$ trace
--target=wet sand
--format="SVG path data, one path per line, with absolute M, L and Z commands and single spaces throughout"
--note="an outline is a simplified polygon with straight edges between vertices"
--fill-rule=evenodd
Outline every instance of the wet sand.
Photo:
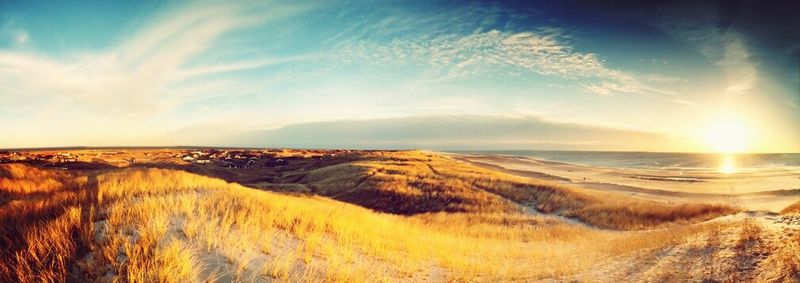
M 714 171 L 686 170 L 613 168 L 582 165 L 549 161 L 532 158 L 501 155 L 485 155 L 447 154 L 456 159 L 489 169 L 496 170 L 523 177 L 549 180 L 567 184 L 571 187 L 597 193 L 624 194 L 647 199 L 670 203 L 700 202 L 729 203 L 750 210 L 777 212 L 789 205 L 800 200 L 800 169 L 790 169 L 780 168 L 764 170 L 736 172 L 728 174 Z

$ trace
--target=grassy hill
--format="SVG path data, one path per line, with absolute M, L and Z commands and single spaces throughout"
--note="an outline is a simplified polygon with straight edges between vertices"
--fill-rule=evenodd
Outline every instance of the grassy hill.
M 781 214 L 800 214 L 800 202 L 797 202 L 785 208 L 781 211 Z
M 419 151 L 375 152 L 363 156 L 362 160 L 341 163 L 310 170 L 289 173 L 283 179 L 302 188 L 301 192 L 320 195 L 370 208 L 377 211 L 408 215 L 437 212 L 502 213 L 514 213 L 535 212 L 571 217 L 592 225 L 606 228 L 631 230 L 701 221 L 737 212 L 736 208 L 723 205 L 698 204 L 669 205 L 658 202 L 646 201 L 622 195 L 610 198 L 577 191 L 565 185 L 549 181 L 527 179 L 478 167 L 443 156 Z M 269 184 L 256 184 L 252 186 L 269 188 Z
M 667 205 L 620 196 L 611 199 L 576 191 L 560 184 L 524 179 L 461 163 L 447 157 L 419 151 L 360 153 L 360 157 L 275 174 L 271 181 L 243 182 L 251 187 L 175 169 L 143 168 L 76 171 L 57 171 L 20 164 L 0 164 L 0 282 L 82 281 L 177 282 L 213 280 L 228 281 L 265 281 L 274 280 L 348 282 L 414 281 L 477 281 L 524 280 L 568 276 L 634 252 L 653 250 L 677 244 L 691 238 L 734 227 L 730 222 L 713 222 L 683 225 L 737 212 L 736 208 L 703 204 Z M 792 258 L 777 263 L 791 271 Z M 265 191 L 273 185 L 278 192 Z

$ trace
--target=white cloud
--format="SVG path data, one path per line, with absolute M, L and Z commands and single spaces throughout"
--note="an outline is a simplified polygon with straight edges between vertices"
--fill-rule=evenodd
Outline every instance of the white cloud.
M 648 85 L 633 75 L 607 67 L 602 59 L 596 54 L 577 51 L 564 42 L 568 38 L 557 29 L 543 29 L 538 32 L 527 32 L 511 33 L 494 30 L 466 35 L 450 34 L 432 37 L 426 36 L 393 40 L 389 44 L 365 40 L 353 41 L 346 44 L 334 55 L 335 60 L 347 63 L 364 63 L 387 66 L 420 65 L 430 68 L 435 77 L 428 82 L 436 82 L 482 75 L 522 75 L 529 73 L 582 81 L 579 87 L 585 91 L 602 95 L 609 95 L 619 93 L 648 93 L 673 94 L 669 92 Z
M 172 74 L 174 80 L 180 80 L 188 78 L 208 75 L 222 73 L 239 71 L 260 68 L 280 64 L 306 60 L 317 58 L 319 55 L 307 55 L 287 57 L 277 58 L 269 58 L 257 59 L 239 62 L 224 64 L 187 68 L 179 70 L 174 74 Z
M 723 58 L 716 63 L 725 71 L 728 82 L 726 89 L 727 92 L 736 93 L 744 92 L 753 88 L 757 78 L 757 70 L 755 66 L 749 59 L 749 54 L 740 37 L 736 36 L 728 40 L 725 44 L 725 49 Z
M 614 83 L 608 82 L 602 82 L 595 84 L 586 84 L 582 85 L 582 89 L 588 92 L 596 94 L 605 96 L 612 95 L 615 93 L 631 93 L 637 90 L 629 87 L 630 86 L 625 86 Z
M 699 105 L 693 102 L 685 100 L 679 99 L 673 99 L 672 102 L 683 105 L 687 108 L 694 108 L 699 107 Z
M 29 34 L 26 30 L 22 28 L 17 25 L 17 20 L 13 18 L 9 19 L 2 19 L 4 20 L 0 27 L 0 42 L 5 42 L 10 43 L 11 46 L 22 47 L 28 44 L 29 40 Z
M 41 101 L 59 101 L 72 106 L 88 106 L 95 112 L 128 115 L 139 115 L 152 113 L 185 103 L 194 93 L 188 93 L 173 85 L 189 78 L 209 74 L 264 67 L 282 61 L 256 58 L 245 62 L 236 62 L 223 65 L 204 65 L 187 68 L 187 63 L 212 48 L 213 42 L 226 32 L 260 23 L 285 15 L 291 11 L 247 4 L 235 5 L 209 5 L 193 4 L 160 15 L 151 24 L 110 50 L 95 54 L 86 54 L 75 58 L 59 60 L 22 51 L 0 50 L 0 77 L 4 84 L 0 99 Z M 27 41 L 27 34 L 16 39 L 22 42 Z M 194 88 L 193 92 L 200 93 L 205 91 Z M 217 85 L 224 82 L 214 81 Z
M 692 9 L 682 6 L 677 6 L 670 10 L 662 11 L 663 17 L 660 21 L 660 28 L 682 40 L 696 45 L 702 54 L 722 69 L 726 76 L 727 84 L 724 91 L 731 94 L 740 94 L 754 88 L 758 78 L 758 69 L 755 63 L 751 60 L 747 45 L 741 34 L 732 29 L 721 29 L 716 25 L 720 20 L 714 6 L 710 4 L 700 4 Z
M 28 33 L 22 30 L 19 30 L 16 35 L 15 38 L 15 40 L 18 44 L 23 45 L 27 43 L 28 41 L 29 36 Z

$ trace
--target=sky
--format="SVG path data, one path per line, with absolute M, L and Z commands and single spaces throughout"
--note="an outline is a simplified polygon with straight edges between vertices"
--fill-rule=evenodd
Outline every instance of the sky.
M 0 148 L 76 146 L 198 145 L 219 146 L 457 149 L 558 149 L 575 150 L 800 152 L 800 5 L 795 1 L 720 1 L 716 2 L 608 1 L 218 1 L 1 1 L 0 10 Z

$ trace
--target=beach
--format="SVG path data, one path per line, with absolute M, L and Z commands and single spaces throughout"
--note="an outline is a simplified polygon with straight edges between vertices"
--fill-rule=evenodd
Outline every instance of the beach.
M 730 204 L 754 211 L 778 212 L 787 206 L 800 200 L 800 169 L 793 167 L 778 167 L 759 170 L 743 170 L 739 172 L 725 173 L 712 170 L 686 170 L 671 168 L 628 168 L 596 166 L 553 161 L 530 157 L 495 154 L 475 154 L 447 153 L 452 157 L 461 161 L 527 178 L 544 179 L 569 185 L 575 189 L 598 193 L 621 194 L 668 203 L 723 203 Z

